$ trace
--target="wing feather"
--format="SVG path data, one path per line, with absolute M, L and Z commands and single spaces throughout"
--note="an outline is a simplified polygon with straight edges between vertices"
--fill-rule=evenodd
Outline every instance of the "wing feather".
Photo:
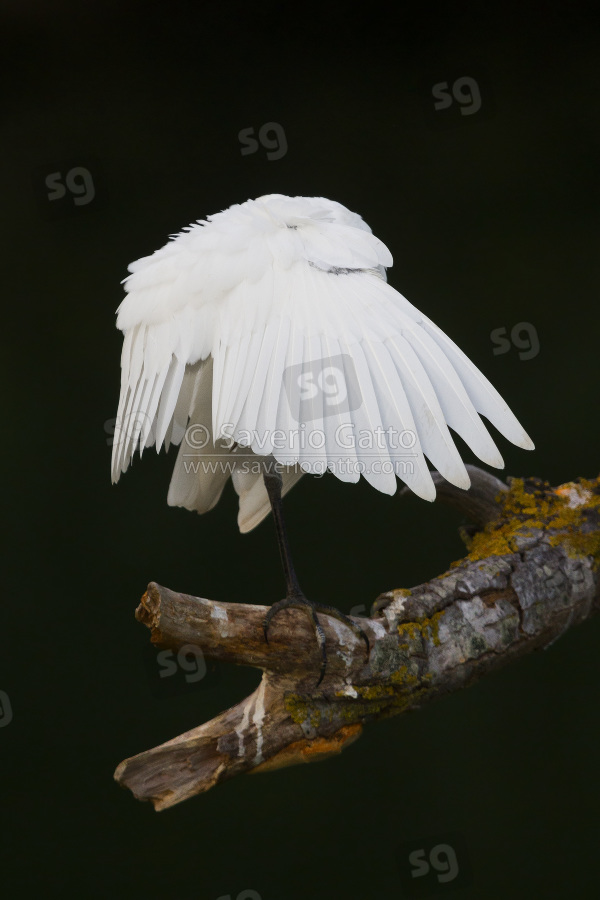
M 264 435 L 264 441 L 260 451 L 263 455 L 272 454 L 274 449 L 274 441 L 277 441 L 276 431 L 278 409 L 281 397 L 281 390 L 290 329 L 289 319 L 286 315 L 280 317 L 275 335 L 264 388 L 257 415 L 256 428 L 259 435 Z
M 256 329 L 250 336 L 247 356 L 243 367 L 236 366 L 236 375 L 239 371 L 239 378 L 234 383 L 234 389 L 232 393 L 234 400 L 231 409 L 230 422 L 235 426 L 233 435 L 236 439 L 240 437 L 238 423 L 250 391 L 253 386 L 253 381 L 263 341 L 263 336 L 260 331 Z
M 185 362 L 174 355 L 171 359 L 161 396 L 157 414 L 156 437 L 156 448 L 160 450 L 172 420 L 185 372 Z
M 412 355 L 414 368 L 420 365 L 422 373 L 419 377 L 433 385 L 445 421 L 459 434 L 478 457 L 488 464 L 500 468 L 504 465 L 498 449 L 473 405 L 457 372 L 441 348 L 421 326 L 411 324 L 403 333 L 405 359 Z
M 356 455 L 361 467 L 361 473 L 372 486 L 385 493 L 392 494 L 396 491 L 397 485 L 393 466 L 387 446 L 377 441 L 369 442 L 367 435 L 381 434 L 384 430 L 381 413 L 368 361 L 362 344 L 358 342 L 348 342 L 340 341 L 341 352 L 352 360 L 354 372 L 350 377 L 355 377 L 361 401 L 359 407 L 351 411 L 356 445 Z
M 478 369 L 448 336 L 429 319 L 423 315 L 423 327 L 447 356 L 456 370 L 472 403 L 477 411 L 487 417 L 503 436 L 522 449 L 534 449 L 534 444 L 499 393 Z
M 332 325 L 336 332 L 344 336 L 339 339 L 340 355 L 340 368 L 344 370 L 345 394 L 356 393 L 358 402 L 349 404 L 348 410 L 352 426 L 353 456 L 344 458 L 337 469 L 355 466 L 371 485 L 386 493 L 393 494 L 397 486 L 395 477 L 396 467 L 391 458 L 387 442 L 379 437 L 384 431 L 381 408 L 364 348 L 372 331 L 358 296 L 361 284 L 359 275 L 341 275 L 314 272 L 313 277 L 320 290 L 330 294 L 327 298 L 333 320 Z M 368 434 L 374 435 L 374 440 L 364 442 Z
M 300 386 L 298 382 L 298 375 L 302 370 L 302 366 L 304 347 L 304 338 L 298 321 L 298 317 L 294 316 L 291 320 L 285 359 L 285 364 L 280 392 L 280 398 L 277 416 L 277 429 L 283 436 L 280 447 L 274 448 L 273 455 L 283 465 L 294 466 L 299 462 L 300 454 L 299 448 L 300 428 Z
M 414 423 L 412 428 L 416 433 L 425 454 L 446 479 L 457 486 L 466 489 L 470 486 L 470 479 L 446 424 L 447 421 L 432 383 L 420 359 L 401 333 L 387 339 L 385 343 L 410 403 Z
M 349 439 L 353 430 L 353 423 L 349 407 L 347 386 L 348 380 L 345 373 L 342 349 L 338 340 L 324 333 L 321 338 L 322 357 L 332 370 L 330 383 L 336 390 L 332 393 L 334 398 L 341 393 L 341 399 L 329 413 L 323 417 L 323 425 L 325 436 L 325 449 L 327 456 L 327 466 L 340 480 L 352 483 L 358 482 L 360 476 L 355 447 Z

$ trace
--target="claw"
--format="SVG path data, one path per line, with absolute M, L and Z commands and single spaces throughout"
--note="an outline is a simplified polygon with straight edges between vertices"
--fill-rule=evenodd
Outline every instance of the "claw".
M 349 627 L 357 638 L 362 638 L 365 642 L 368 660 L 370 649 L 368 638 L 361 626 L 354 622 L 346 615 L 334 607 L 326 605 L 317 604 L 310 601 L 302 595 L 293 595 L 276 603 L 268 610 L 263 623 L 263 631 L 266 643 L 268 644 L 268 629 L 273 618 L 282 610 L 288 608 L 304 609 L 308 612 L 313 623 L 321 658 L 320 676 L 315 687 L 319 687 L 325 675 L 327 662 L 326 645 L 326 636 L 317 616 L 317 612 L 331 616 Z

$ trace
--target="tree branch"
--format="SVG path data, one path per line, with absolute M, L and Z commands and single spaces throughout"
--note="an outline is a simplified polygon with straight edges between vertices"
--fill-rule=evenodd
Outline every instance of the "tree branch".
M 153 644 L 175 650 L 192 642 L 208 657 L 264 670 L 260 685 L 249 697 L 214 719 L 155 748 L 121 762 L 114 778 L 138 799 L 149 800 L 160 811 L 242 772 L 257 772 L 320 759 L 338 752 L 359 736 L 365 723 L 422 706 L 440 694 L 459 689 L 527 652 L 549 645 L 572 626 L 588 618 L 600 606 L 600 479 L 572 482 L 555 489 L 538 479 L 509 479 L 509 485 L 470 465 L 472 488 L 467 492 L 453 487 L 436 474 L 439 499 L 472 516 L 477 530 L 462 530 L 469 554 L 442 575 L 415 588 L 389 591 L 378 598 L 369 617 L 356 618 L 369 637 L 370 653 L 367 660 L 363 643 L 343 624 L 325 614 L 319 616 L 326 634 L 328 663 L 325 678 L 317 690 L 320 657 L 310 619 L 296 608 L 283 611 L 272 622 L 267 645 L 261 630 L 267 607 L 207 600 L 177 593 L 151 582 L 136 612 L 136 618 L 150 629 Z

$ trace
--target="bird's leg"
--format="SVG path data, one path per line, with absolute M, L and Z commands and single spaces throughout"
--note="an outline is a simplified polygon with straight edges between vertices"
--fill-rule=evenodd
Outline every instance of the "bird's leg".
M 282 477 L 275 464 L 270 463 L 265 466 L 263 475 L 265 486 L 268 494 L 275 523 L 278 546 L 285 577 L 288 598 L 305 598 L 299 585 L 292 559 L 283 513 L 282 492 Z
M 268 611 L 263 624 L 265 640 L 268 644 L 268 630 L 271 620 L 282 610 L 288 608 L 306 609 L 313 623 L 321 657 L 321 668 L 317 686 L 319 686 L 324 676 L 327 662 L 325 633 L 317 617 L 317 611 L 329 615 L 337 619 L 349 627 L 357 637 L 362 638 L 366 645 L 368 655 L 370 649 L 367 635 L 362 628 L 334 607 L 315 603 L 306 598 L 300 587 L 293 564 L 283 513 L 282 494 L 282 478 L 274 459 L 264 463 L 263 478 L 270 502 L 275 524 L 278 545 L 286 582 L 286 597 L 272 606 Z

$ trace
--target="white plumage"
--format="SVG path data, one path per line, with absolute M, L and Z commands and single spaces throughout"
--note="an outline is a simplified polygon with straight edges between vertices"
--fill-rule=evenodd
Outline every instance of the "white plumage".
M 342 480 L 357 481 L 361 473 L 376 489 L 393 495 L 399 477 L 419 496 L 433 501 L 435 490 L 425 457 L 453 484 L 468 489 L 469 479 L 448 427 L 456 431 L 483 462 L 501 468 L 504 463 L 479 414 L 484 414 L 507 439 L 528 450 L 533 444 L 497 391 L 458 347 L 430 320 L 385 281 L 385 269 L 393 264 L 391 254 L 360 216 L 327 199 L 268 195 L 230 208 L 189 226 L 158 251 L 131 264 L 125 283 L 127 294 L 118 311 L 117 325 L 124 333 L 121 389 L 112 459 L 113 482 L 126 470 L 137 447 L 180 445 L 167 502 L 203 513 L 215 505 L 229 476 L 240 498 L 239 530 L 250 531 L 270 512 L 270 505 L 258 462 L 270 454 L 284 466 L 283 493 L 306 472 L 332 471 Z M 331 387 L 355 399 L 328 406 Z M 409 449 L 394 436 L 413 433 L 417 439 Z M 307 379 L 309 402 L 293 379 Z M 358 435 L 380 435 L 370 445 Z M 317 391 L 313 375 L 323 372 Z M 310 447 L 305 435 L 316 435 Z

